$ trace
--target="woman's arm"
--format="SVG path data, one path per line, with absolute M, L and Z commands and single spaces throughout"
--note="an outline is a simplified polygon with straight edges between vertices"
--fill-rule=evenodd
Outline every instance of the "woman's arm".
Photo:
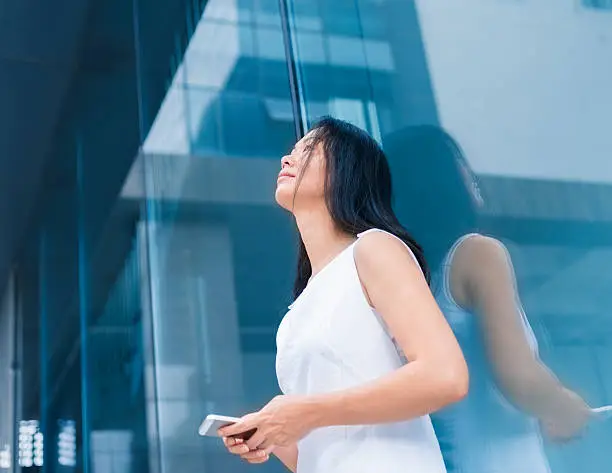
M 406 420 L 430 413 L 464 397 L 468 388 L 468 374 L 466 364 L 458 344 L 443 315 L 440 311 L 418 266 L 403 243 L 394 237 L 381 232 L 373 232 L 363 236 L 355 246 L 355 261 L 364 292 L 370 303 L 383 319 L 410 363 L 393 372 L 362 386 L 330 393 L 308 396 L 278 396 L 260 411 L 243 417 L 241 421 L 220 431 L 223 436 L 235 435 L 254 428 L 258 431 L 247 442 L 250 448 L 271 445 L 291 445 L 315 428 L 336 425 L 376 424 Z
M 273 450 L 273 454 L 293 473 L 297 473 L 298 448 L 296 443 L 292 445 L 287 447 L 277 447 Z
M 555 376 L 541 361 L 529 344 L 523 320 L 524 315 L 517 289 L 512 263 L 506 248 L 497 240 L 482 236 L 474 236 L 465 241 L 458 249 L 451 266 L 451 290 L 457 292 L 457 302 L 478 315 L 488 356 L 498 383 L 505 396 L 519 408 L 547 423 L 557 424 L 561 421 L 566 427 L 567 435 L 583 426 L 590 414 L 589 408 L 578 395 L 564 387 Z
M 355 262 L 366 297 L 385 322 L 388 328 L 407 358 L 409 363 L 398 370 L 373 382 L 355 388 L 318 396 L 312 399 L 317 426 L 385 423 L 404 420 L 430 413 L 461 399 L 466 395 L 468 387 L 468 374 L 467 367 L 458 343 L 432 295 L 419 267 L 401 241 L 383 232 L 373 232 L 364 236 L 355 247 Z

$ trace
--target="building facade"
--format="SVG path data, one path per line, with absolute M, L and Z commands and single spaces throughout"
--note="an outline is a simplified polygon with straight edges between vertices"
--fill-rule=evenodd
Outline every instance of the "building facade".
M 427 124 L 445 127 L 459 142 L 480 185 L 484 203 L 478 214 L 478 230 L 503 240 L 511 253 L 522 303 L 540 346 L 540 356 L 561 380 L 595 406 L 612 404 L 612 270 L 612 2 L 601 0 L 341 0 L 337 1 L 273 0 L 116 0 L 90 3 L 73 28 L 81 32 L 69 82 L 63 89 L 29 219 L 12 250 L 10 270 L 2 277 L 4 292 L 0 315 L 0 471 L 156 473 L 249 471 L 250 467 L 229 456 L 215 440 L 198 438 L 197 427 L 208 412 L 238 415 L 258 408 L 279 392 L 274 372 L 275 330 L 290 301 L 297 235 L 292 220 L 274 204 L 273 190 L 280 159 L 318 116 L 333 115 L 366 128 L 385 148 L 385 138 L 406 126 Z M 578 440 L 561 445 L 543 440 L 551 472 L 604 472 L 611 464 L 612 421 L 594 422 Z M 428 233 L 411 219 L 416 207 L 406 186 L 422 165 L 392 154 L 397 211 L 403 223 L 427 246 Z M 271 460 L 262 470 L 283 472 L 281 464 Z M 444 195 L 432 181 L 431 195 Z M 460 211 L 449 202 L 448 214 Z

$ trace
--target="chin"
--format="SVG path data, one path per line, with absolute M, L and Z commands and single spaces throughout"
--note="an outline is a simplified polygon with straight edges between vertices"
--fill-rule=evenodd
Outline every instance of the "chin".
M 285 189 L 278 187 L 275 193 L 275 200 L 279 206 L 286 210 L 291 211 L 293 206 L 293 199 L 294 197 L 292 192 L 289 192 Z

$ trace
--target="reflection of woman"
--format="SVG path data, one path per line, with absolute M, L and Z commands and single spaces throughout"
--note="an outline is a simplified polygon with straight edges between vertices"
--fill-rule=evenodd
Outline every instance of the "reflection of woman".
M 314 127 L 283 160 L 276 192 L 277 203 L 294 214 L 302 241 L 295 290 L 296 299 L 278 329 L 277 376 L 284 395 L 273 400 L 260 411 L 246 416 L 237 424 L 220 430 L 230 451 L 252 462 L 265 461 L 273 451 L 290 470 L 302 473 L 385 472 L 412 471 L 422 473 L 436 473 L 446 471 L 428 414 L 463 397 L 468 383 L 466 365 L 456 341 L 427 286 L 425 263 L 419 247 L 401 226 L 391 208 L 391 178 L 387 160 L 377 143 L 363 131 L 342 121 L 327 118 Z M 228 438 L 256 428 L 256 433 L 246 442 Z
M 474 473 L 515 473 L 546 472 L 548 468 L 541 441 L 538 419 L 551 438 L 562 439 L 576 435 L 586 423 L 590 412 L 588 407 L 580 397 L 563 386 L 539 359 L 537 342 L 520 303 L 511 260 L 503 244 L 495 239 L 472 233 L 476 222 L 476 208 L 483 202 L 475 179 L 457 143 L 439 127 L 421 126 L 400 130 L 385 141 L 386 152 L 402 166 L 407 166 L 409 183 L 404 182 L 404 202 L 419 202 L 418 208 L 410 208 L 410 215 L 422 229 L 422 240 L 429 260 L 436 263 L 439 269 L 432 279 L 436 299 L 459 340 L 470 370 L 470 389 L 467 398 L 433 417 L 449 470 Z

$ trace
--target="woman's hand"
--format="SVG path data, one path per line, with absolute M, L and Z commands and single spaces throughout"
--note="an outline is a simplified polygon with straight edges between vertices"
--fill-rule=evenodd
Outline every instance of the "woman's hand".
M 241 459 L 252 464 L 258 464 L 263 463 L 269 460 L 271 452 L 274 448 L 251 450 L 241 438 L 223 437 L 223 443 L 230 453 L 240 456 Z
M 273 446 L 286 447 L 294 445 L 316 427 L 316 410 L 311 402 L 304 397 L 298 396 L 277 396 L 258 412 L 246 415 L 238 422 L 219 430 L 219 435 L 223 437 L 235 437 L 242 433 L 255 429 L 255 433 L 247 440 L 243 442 L 250 450 L 261 449 L 265 450 Z
M 563 407 L 554 418 L 541 421 L 541 425 L 544 431 L 550 439 L 556 442 L 563 443 L 580 436 L 584 432 L 593 416 L 591 409 L 579 395 L 565 388 L 562 389 L 566 397 L 566 401 Z

